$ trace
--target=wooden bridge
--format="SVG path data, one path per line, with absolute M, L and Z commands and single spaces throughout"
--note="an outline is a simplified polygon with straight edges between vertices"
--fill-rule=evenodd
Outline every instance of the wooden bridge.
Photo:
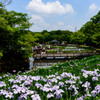
M 33 58 L 39 59 L 43 58 L 52 57 L 54 58 L 59 57 L 66 57 L 64 58 L 72 57 L 76 57 L 89 56 L 97 54 L 97 53 L 92 52 L 94 53 L 90 53 L 86 52 L 88 53 L 64 53 L 50 54 L 33 54 Z

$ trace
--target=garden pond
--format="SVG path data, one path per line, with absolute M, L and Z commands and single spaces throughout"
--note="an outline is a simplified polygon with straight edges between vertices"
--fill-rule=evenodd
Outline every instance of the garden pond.
M 48 68 L 52 66 L 53 65 L 63 63 L 69 60 L 74 59 L 80 59 L 84 57 L 76 58 L 67 57 L 69 58 L 60 57 L 56 57 L 54 60 L 52 57 L 45 59 L 35 59 L 32 57 L 28 58 L 30 59 L 24 60 L 18 60 L 17 58 L 15 62 L 14 60 L 11 64 L 9 61 L 6 61 L 6 63 L 2 61 L 0 63 L 0 73 L 7 73 L 8 72 L 14 74 L 12 73 L 16 73 L 20 71 L 20 72 L 24 72 L 35 68 L 37 67 L 42 68 Z
M 39 59 L 37 60 L 32 57 L 29 58 L 24 60 L 15 59 L 15 60 L 11 62 L 7 60 L 3 61 L 0 61 L 0 73 L 7 73 L 5 72 L 15 73 L 20 72 L 18 71 L 24 72 L 28 70 L 30 70 L 36 67 L 45 68 L 47 68 L 55 64 L 59 63 L 63 63 L 71 59 L 74 59 L 70 57 L 69 57 L 65 59 L 63 56 L 62 58 L 56 57 L 55 59 L 51 58 L 48 58 L 44 60 Z M 74 46 L 70 46 L 64 47 L 60 46 L 56 46 L 54 47 L 59 48 L 59 51 L 61 49 L 62 51 L 62 49 L 66 52 L 64 53 L 68 52 L 79 51 L 77 52 L 81 51 L 79 52 L 84 51 L 86 50 L 83 48 L 78 48 Z M 76 58 L 79 59 L 81 58 Z

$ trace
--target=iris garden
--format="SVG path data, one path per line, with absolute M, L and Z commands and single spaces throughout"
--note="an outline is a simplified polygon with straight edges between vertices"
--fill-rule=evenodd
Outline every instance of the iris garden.
M 100 100 L 100 55 L 96 55 L 90 57 L 84 58 L 80 60 L 74 60 L 66 61 L 65 63 L 59 64 L 54 65 L 49 68 L 44 68 L 46 69 L 37 68 L 29 71 L 23 72 L 25 73 L 20 72 L 16 74 L 13 75 L 9 73 L 3 74 L 0 75 L 0 100 L 58 100 L 56 99 L 61 100 Z

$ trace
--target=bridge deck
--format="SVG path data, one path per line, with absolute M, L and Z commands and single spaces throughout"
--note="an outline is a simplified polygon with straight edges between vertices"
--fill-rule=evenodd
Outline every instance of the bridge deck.
M 33 57 L 36 58 L 40 58 L 53 57 L 73 57 L 84 56 L 88 56 L 96 54 L 97 53 L 68 53 L 70 54 L 64 53 L 66 54 L 60 53 L 56 53 L 58 54 L 34 54 Z

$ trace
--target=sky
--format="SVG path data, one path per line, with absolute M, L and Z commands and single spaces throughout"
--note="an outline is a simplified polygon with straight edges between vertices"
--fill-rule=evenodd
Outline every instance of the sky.
M 27 13 L 30 18 L 31 16 L 30 22 L 33 23 L 33 26 L 31 27 L 30 28 L 31 31 L 36 32 L 40 32 L 44 30 L 49 30 L 47 31 L 56 30 L 66 30 L 73 31 L 73 32 L 80 29 L 86 22 L 90 20 L 90 18 L 97 14 L 100 9 L 100 0 L 12 0 L 12 3 L 10 5 L 6 6 L 6 9 L 9 11 L 13 10 L 17 12 Z

